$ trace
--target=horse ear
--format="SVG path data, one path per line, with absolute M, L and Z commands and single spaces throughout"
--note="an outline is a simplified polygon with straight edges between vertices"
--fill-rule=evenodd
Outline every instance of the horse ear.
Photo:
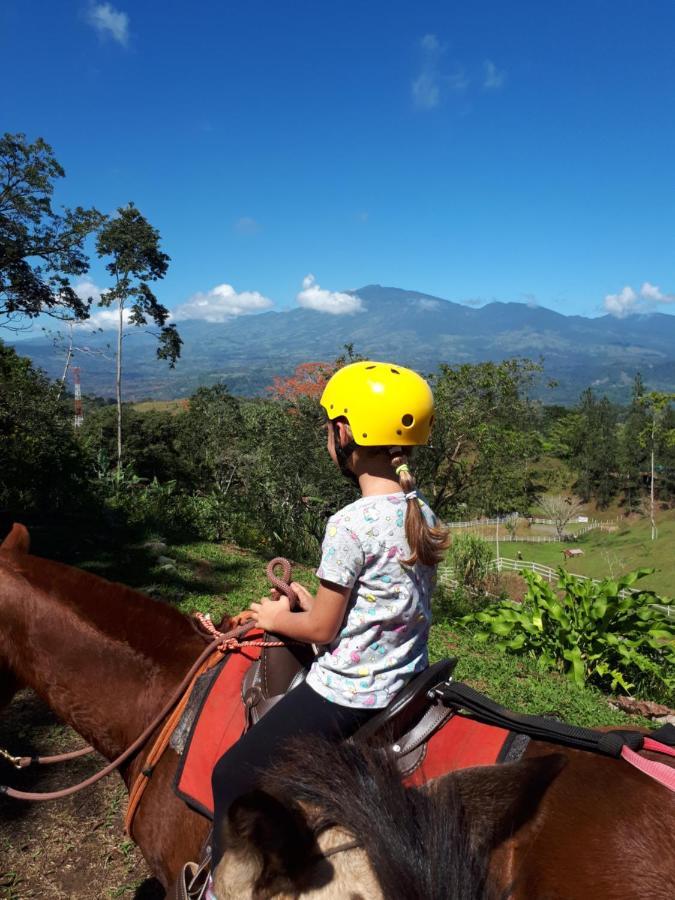
M 300 806 L 292 801 L 286 803 L 261 790 L 256 790 L 235 801 L 229 813 L 223 841 L 226 852 L 222 864 L 217 867 L 214 878 L 217 896 L 220 881 L 231 892 L 234 883 L 241 879 L 249 884 L 254 880 L 253 896 L 275 896 L 279 894 L 296 895 L 303 870 L 309 859 L 317 854 L 318 849 L 314 835 Z M 236 896 L 223 891 L 223 896 Z M 233 871 L 233 867 L 239 867 L 240 871 Z
M 19 523 L 14 523 L 12 529 L 0 545 L 0 549 L 21 554 L 28 554 L 30 547 L 30 538 L 29 533 L 26 527 Z
M 475 847 L 492 849 L 517 832 L 523 825 L 534 817 L 547 790 L 567 763 L 566 757 L 558 752 L 500 765 L 475 767 L 457 772 L 439 781 L 438 790 L 449 789 L 458 794 L 471 830 L 471 840 Z

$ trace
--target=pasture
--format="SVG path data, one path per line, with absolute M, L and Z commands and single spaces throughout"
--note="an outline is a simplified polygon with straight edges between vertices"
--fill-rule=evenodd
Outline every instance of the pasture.
M 509 536 L 504 528 L 500 527 L 499 556 L 515 559 L 520 551 L 523 561 L 530 561 L 553 568 L 563 565 L 568 572 L 598 579 L 615 577 L 641 567 L 652 567 L 657 571 L 640 581 L 640 586 L 666 596 L 675 595 L 675 510 L 660 511 L 657 519 L 658 537 L 652 542 L 650 521 L 644 518 L 619 521 L 616 531 L 590 530 L 573 542 L 562 542 L 539 543 L 504 540 Z M 551 535 L 555 529 L 534 526 L 530 529 L 519 527 L 515 537 Z M 476 534 L 489 539 L 494 549 L 495 528 L 483 526 L 472 530 Z M 564 560 L 562 551 L 570 547 L 581 548 L 584 556 Z M 566 530 L 574 533 L 574 523 L 570 523 Z

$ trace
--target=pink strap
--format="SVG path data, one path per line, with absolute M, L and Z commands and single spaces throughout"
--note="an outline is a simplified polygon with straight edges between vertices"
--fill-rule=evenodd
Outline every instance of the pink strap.
M 656 780 L 675 793 L 675 768 L 659 762 L 643 758 L 639 754 L 624 746 L 621 754 L 623 759 L 650 777 Z M 649 738 L 644 739 L 644 749 L 663 753 L 675 757 L 675 748 L 660 743 Z
M 675 746 L 670 746 L 645 736 L 643 747 L 644 750 L 649 750 L 671 756 L 675 757 Z

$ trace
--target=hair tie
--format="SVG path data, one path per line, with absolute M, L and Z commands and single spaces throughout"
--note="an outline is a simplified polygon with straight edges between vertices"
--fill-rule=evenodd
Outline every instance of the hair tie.
M 411 472 L 407 463 L 404 463 L 395 468 L 395 473 L 397 476 L 402 472 Z
M 418 493 L 416 489 L 413 490 L 405 494 L 405 499 L 406 501 L 417 498 L 418 497 Z

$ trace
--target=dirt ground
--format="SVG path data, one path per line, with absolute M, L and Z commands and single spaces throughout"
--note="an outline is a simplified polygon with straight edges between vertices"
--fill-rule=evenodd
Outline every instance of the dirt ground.
M 140 852 L 123 832 L 126 791 L 118 775 L 113 774 L 98 784 L 64 800 L 41 803 L 28 803 L 0 797 L 0 898 L 11 900 L 32 900 L 39 897 L 55 900 L 99 900 L 103 898 L 135 898 L 139 900 L 161 900 L 165 894 L 158 882 L 151 878 Z M 15 755 L 52 754 L 82 747 L 82 739 L 58 720 L 31 691 L 22 691 L 0 713 L 0 746 Z M 24 790 L 39 791 L 56 790 L 82 780 L 101 768 L 104 762 L 100 756 L 95 755 L 49 767 L 36 767 L 17 772 L 6 762 L 0 760 L 0 783 Z

